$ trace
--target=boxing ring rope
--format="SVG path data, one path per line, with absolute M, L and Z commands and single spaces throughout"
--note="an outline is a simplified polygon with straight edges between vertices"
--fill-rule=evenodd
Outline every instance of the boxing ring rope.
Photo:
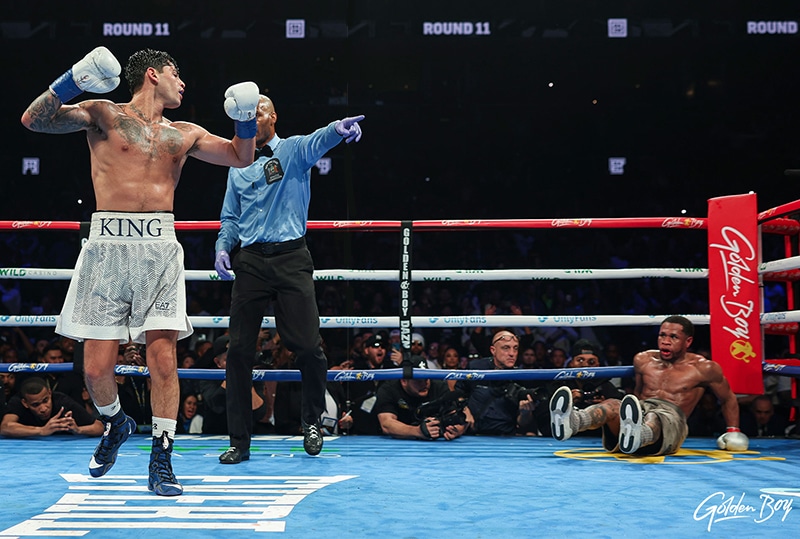
M 548 369 L 478 370 L 414 369 L 410 378 L 419 379 L 446 380 L 539 380 L 544 381 L 578 379 L 601 379 L 619 377 L 633 377 L 634 371 L 633 366 L 611 367 Z M 391 368 L 371 370 L 328 370 L 327 381 L 350 382 L 378 381 L 402 378 L 406 374 L 403 368 Z M 49 373 L 70 372 L 74 369 L 72 363 L 0 363 L 0 372 L 25 373 Z M 253 381 L 277 381 L 282 382 L 301 381 L 300 370 L 269 369 L 253 369 Z M 225 379 L 225 371 L 220 369 L 186 369 L 178 368 L 179 378 L 186 379 L 221 380 Z M 149 371 L 147 367 L 125 365 L 115 365 L 115 374 L 122 376 L 149 376 Z M 778 373 L 800 378 L 800 366 L 766 364 L 765 372 Z
M 618 269 L 583 269 L 579 270 L 559 269 L 545 269 L 455 270 L 415 270 L 411 277 L 412 281 L 446 281 L 547 280 L 564 280 L 621 279 L 654 278 L 702 279 L 708 278 L 708 270 L 704 268 L 622 268 Z M 314 270 L 314 281 L 399 281 L 398 270 L 331 269 L 331 270 Z M 68 280 L 72 277 L 73 269 L 24 268 L 0 268 L 0 277 L 7 276 L 18 279 L 39 280 Z M 186 281 L 220 281 L 215 271 L 195 270 L 185 270 Z M 798 267 L 800 267 L 800 257 L 798 257 Z
M 626 268 L 621 269 L 483 270 L 411 270 L 410 281 L 575 280 L 657 278 L 708 279 L 708 268 Z M 412 221 L 414 231 L 439 231 L 465 228 L 473 230 L 502 229 L 560 229 L 564 228 L 621 229 L 646 228 L 707 230 L 707 219 L 684 217 L 658 217 L 654 218 L 615 218 L 464 220 L 428 220 Z M 796 334 L 800 311 L 795 311 L 790 283 L 800 279 L 800 256 L 790 256 L 791 246 L 788 237 L 800 233 L 800 222 L 783 216 L 800 210 L 800 200 L 758 213 L 760 232 L 784 235 L 788 258 L 762 263 L 758 270 L 763 279 L 787 282 L 788 311 L 760 313 L 762 325 L 780 335 Z M 410 316 L 413 327 L 554 327 L 568 325 L 573 327 L 657 325 L 668 315 L 551 315 L 545 316 L 460 315 L 456 316 Z M 506 371 L 449 371 L 428 369 L 412 371 L 412 377 L 440 379 L 484 378 L 549 380 L 588 377 L 630 377 L 633 373 L 632 367 L 602 367 L 594 369 L 517 369 Z M 315 270 L 314 279 L 320 281 L 400 281 L 399 270 L 340 270 Z M 320 318 L 320 329 L 364 327 L 388 328 L 399 326 L 400 316 L 333 316 Z M 308 230 L 396 230 L 403 221 L 309 221 Z M 0 268 L 0 278 L 43 280 L 67 280 L 73 275 L 71 269 L 19 268 Z M 0 221 L 0 230 L 81 230 L 85 223 L 66 221 Z M 328 380 L 377 380 L 395 378 L 404 373 L 403 369 L 382 369 L 371 371 L 329 370 Z M 0 326 L 55 326 L 56 315 L 0 315 Z M 0 364 L 0 372 L 37 372 L 45 370 L 71 369 L 71 364 L 19 364 Z M 254 380 L 300 381 L 299 371 L 254 371 Z M 223 328 L 228 326 L 229 317 L 195 316 L 189 318 L 195 328 Z M 220 221 L 188 221 L 175 223 L 176 230 L 218 230 Z M 765 359 L 764 371 L 798 376 L 800 369 L 783 361 L 777 364 Z M 214 379 L 225 374 L 206 369 L 178 369 L 181 377 Z M 187 281 L 219 281 L 214 271 L 186 270 Z M 117 366 L 117 374 L 148 375 L 145 367 Z M 685 315 L 695 324 L 710 325 L 710 315 Z M 262 327 L 275 328 L 274 317 L 264 317 Z

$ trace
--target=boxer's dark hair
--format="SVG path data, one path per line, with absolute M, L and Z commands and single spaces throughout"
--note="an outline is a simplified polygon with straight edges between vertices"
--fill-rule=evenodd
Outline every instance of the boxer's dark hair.
M 685 334 L 689 337 L 693 337 L 694 333 L 694 326 L 692 322 L 688 319 L 682 316 L 677 315 L 673 315 L 666 318 L 661 323 L 671 323 L 681 325 Z
M 154 68 L 160 72 L 166 66 L 170 65 L 178 69 L 177 63 L 172 56 L 165 52 L 147 48 L 132 54 L 128 60 L 124 73 L 132 96 L 143 86 L 145 72 L 150 67 Z

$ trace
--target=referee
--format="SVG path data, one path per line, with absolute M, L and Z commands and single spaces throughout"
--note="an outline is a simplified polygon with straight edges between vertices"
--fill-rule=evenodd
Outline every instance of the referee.
M 308 135 L 280 138 L 275 131 L 277 117 L 272 100 L 261 94 L 257 109 L 256 155 L 253 164 L 244 168 L 230 168 L 221 215 L 221 226 L 216 245 L 215 269 L 222 280 L 232 280 L 231 268 L 235 271 L 230 314 L 230 342 L 226 367 L 227 395 L 227 417 L 230 446 L 218 459 L 224 464 L 236 464 L 249 459 L 252 430 L 251 394 L 253 366 L 258 335 L 267 305 L 273 301 L 277 330 L 287 348 L 296 354 L 296 364 L 302 375 L 302 420 L 305 451 L 311 455 L 318 455 L 323 445 L 319 419 L 325 407 L 325 387 L 327 375 L 327 360 L 321 346 L 318 311 L 313 278 L 313 262 L 305 241 L 310 197 L 310 172 L 315 163 L 343 139 L 348 143 L 360 140 L 363 115 L 332 122 Z M 241 248 L 231 265 L 230 252 L 239 243 Z

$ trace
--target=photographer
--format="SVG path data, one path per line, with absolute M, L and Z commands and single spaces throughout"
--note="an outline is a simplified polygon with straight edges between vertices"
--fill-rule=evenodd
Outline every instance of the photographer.
M 556 380 L 549 383 L 545 392 L 548 401 L 559 387 L 566 386 L 571 389 L 573 404 L 576 408 L 583 409 L 608 399 L 621 399 L 626 395 L 607 379 L 587 377 L 578 377 L 568 380 Z M 601 366 L 600 355 L 600 349 L 598 345 L 586 339 L 581 339 L 576 342 L 572 349 L 571 358 L 565 367 L 572 369 L 595 368 Z M 541 407 L 536 413 L 538 425 L 543 436 L 550 436 L 549 408 Z M 579 434 L 585 436 L 600 436 L 600 430 L 588 430 Z
M 459 380 L 455 387 L 468 397 L 468 404 L 465 410 L 467 423 L 475 434 L 498 435 L 511 435 L 531 432 L 534 424 L 533 412 L 536 407 L 535 390 L 525 389 L 511 380 Z M 499 330 L 494 335 L 489 349 L 492 357 L 472 360 L 467 369 L 474 370 L 514 369 L 519 349 L 519 339 L 515 334 L 507 330 Z
M 462 435 L 466 431 L 465 416 L 462 410 L 466 403 L 460 398 L 458 393 L 450 392 L 445 382 L 426 379 L 402 379 L 387 381 L 378 388 L 375 409 L 383 433 L 398 438 L 413 438 L 427 440 L 443 439 L 452 440 Z M 417 368 L 426 368 L 426 360 L 420 356 L 411 356 L 411 362 Z

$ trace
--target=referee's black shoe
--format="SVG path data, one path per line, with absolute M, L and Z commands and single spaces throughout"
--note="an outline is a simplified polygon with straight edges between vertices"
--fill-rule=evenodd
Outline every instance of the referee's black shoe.
M 304 440 L 303 443 L 304 449 L 307 454 L 314 456 L 319 454 L 323 445 L 323 440 L 320 428 L 317 424 L 308 424 L 304 422 L 302 424 Z
M 240 449 L 236 447 L 229 447 L 221 456 L 220 454 L 219 460 L 221 464 L 236 464 L 250 459 L 250 453 L 249 449 Z

